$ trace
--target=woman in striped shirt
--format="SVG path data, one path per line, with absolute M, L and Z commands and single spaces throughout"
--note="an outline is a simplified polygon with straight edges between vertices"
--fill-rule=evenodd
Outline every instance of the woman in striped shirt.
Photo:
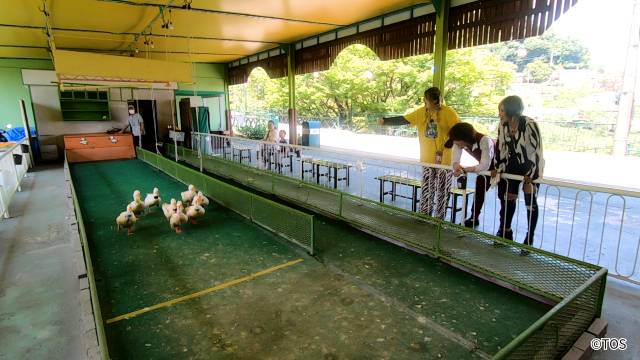
M 538 217 L 538 208 L 536 194 L 540 186 L 531 182 L 543 176 L 544 162 L 542 142 L 538 125 L 533 119 L 522 115 L 524 108 L 521 98 L 517 96 L 509 96 L 500 101 L 499 108 L 500 125 L 498 129 L 497 154 L 495 158 L 496 170 L 491 171 L 493 178 L 498 172 L 524 176 L 523 190 L 527 209 L 528 231 L 524 241 L 525 245 L 532 245 Z M 513 233 L 511 227 L 512 220 L 515 212 L 519 186 L 521 181 L 506 179 L 501 179 L 498 185 L 498 195 L 501 203 L 500 218 L 500 226 L 497 236 L 513 240 Z

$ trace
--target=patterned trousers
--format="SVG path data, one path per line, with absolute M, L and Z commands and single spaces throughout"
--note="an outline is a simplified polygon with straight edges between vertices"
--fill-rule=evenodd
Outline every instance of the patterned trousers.
M 431 168 L 423 168 L 423 174 L 420 204 L 420 211 L 426 214 L 440 219 L 444 219 L 449 198 L 453 174 L 450 170 Z

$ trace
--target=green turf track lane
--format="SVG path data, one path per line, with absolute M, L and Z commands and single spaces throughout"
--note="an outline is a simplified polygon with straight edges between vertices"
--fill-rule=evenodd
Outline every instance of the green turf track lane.
M 110 355 L 115 359 L 176 358 L 315 359 L 320 358 L 361 359 L 472 358 L 477 356 L 431 328 L 421 317 L 428 318 L 470 340 L 477 339 L 481 350 L 492 353 L 543 314 L 547 308 L 428 258 L 416 255 L 332 221 L 321 220 L 316 222 L 320 255 L 328 267 L 305 255 L 304 262 L 251 281 L 190 301 L 106 326 Z M 93 258 L 103 315 L 105 319 L 188 294 L 298 258 L 300 253 L 273 235 L 227 209 L 211 204 L 199 225 L 186 225 L 183 234 L 175 235 L 159 210 L 141 219 L 133 236 L 115 230 L 115 217 L 130 200 L 134 188 L 146 193 L 158 186 L 165 201 L 184 190 L 184 185 L 136 160 L 78 164 L 71 168 L 82 209 Z
M 296 254 L 287 247 L 275 241 L 275 237 L 233 213 L 212 203 L 198 225 L 185 224 L 183 233 L 178 235 L 171 229 L 161 210 L 157 209 L 138 220 L 134 235 L 127 236 L 126 231 L 116 232 L 115 218 L 131 200 L 134 189 L 139 189 L 145 194 L 157 186 L 164 201 L 168 202 L 171 197 L 178 198 L 186 186 L 140 162 L 134 161 L 124 161 L 78 164 L 71 168 L 75 181 L 96 272 L 100 294 L 105 295 L 108 300 L 101 303 L 104 318 L 106 319 L 156 303 L 165 301 L 187 294 L 291 260 Z
M 425 256 L 422 256 L 355 230 L 347 225 L 341 225 L 329 220 L 317 220 L 315 226 L 318 257 L 328 264 L 353 277 L 358 281 L 382 292 L 386 297 L 394 299 L 406 305 L 415 313 L 426 317 L 476 343 L 483 352 L 494 353 L 527 328 L 548 311 L 549 307 Z

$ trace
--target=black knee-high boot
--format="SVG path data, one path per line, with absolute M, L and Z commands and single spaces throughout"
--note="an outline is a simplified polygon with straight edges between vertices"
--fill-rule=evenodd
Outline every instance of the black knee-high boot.
M 527 211 L 528 231 L 523 244 L 529 245 L 533 245 L 534 234 L 536 227 L 538 219 L 539 213 L 538 207 L 537 200 L 535 193 L 524 194 Z
M 513 240 L 513 234 L 511 228 L 512 220 L 514 216 L 516 208 L 516 200 L 500 200 L 501 205 L 500 214 L 500 226 L 498 230 L 498 236 L 503 237 L 510 240 Z

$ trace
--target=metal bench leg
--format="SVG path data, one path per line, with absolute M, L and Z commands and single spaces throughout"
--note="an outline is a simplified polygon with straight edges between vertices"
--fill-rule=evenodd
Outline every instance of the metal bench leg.
M 346 184 L 348 188 L 350 185 L 350 167 L 347 167 L 346 170 Z
M 457 207 L 457 202 L 458 196 L 459 195 L 455 194 L 453 196 L 453 202 L 451 218 L 451 222 L 455 224 L 456 220 L 456 214 L 458 210 Z
M 412 187 L 412 211 L 415 212 L 417 211 L 417 188 L 414 184 Z

